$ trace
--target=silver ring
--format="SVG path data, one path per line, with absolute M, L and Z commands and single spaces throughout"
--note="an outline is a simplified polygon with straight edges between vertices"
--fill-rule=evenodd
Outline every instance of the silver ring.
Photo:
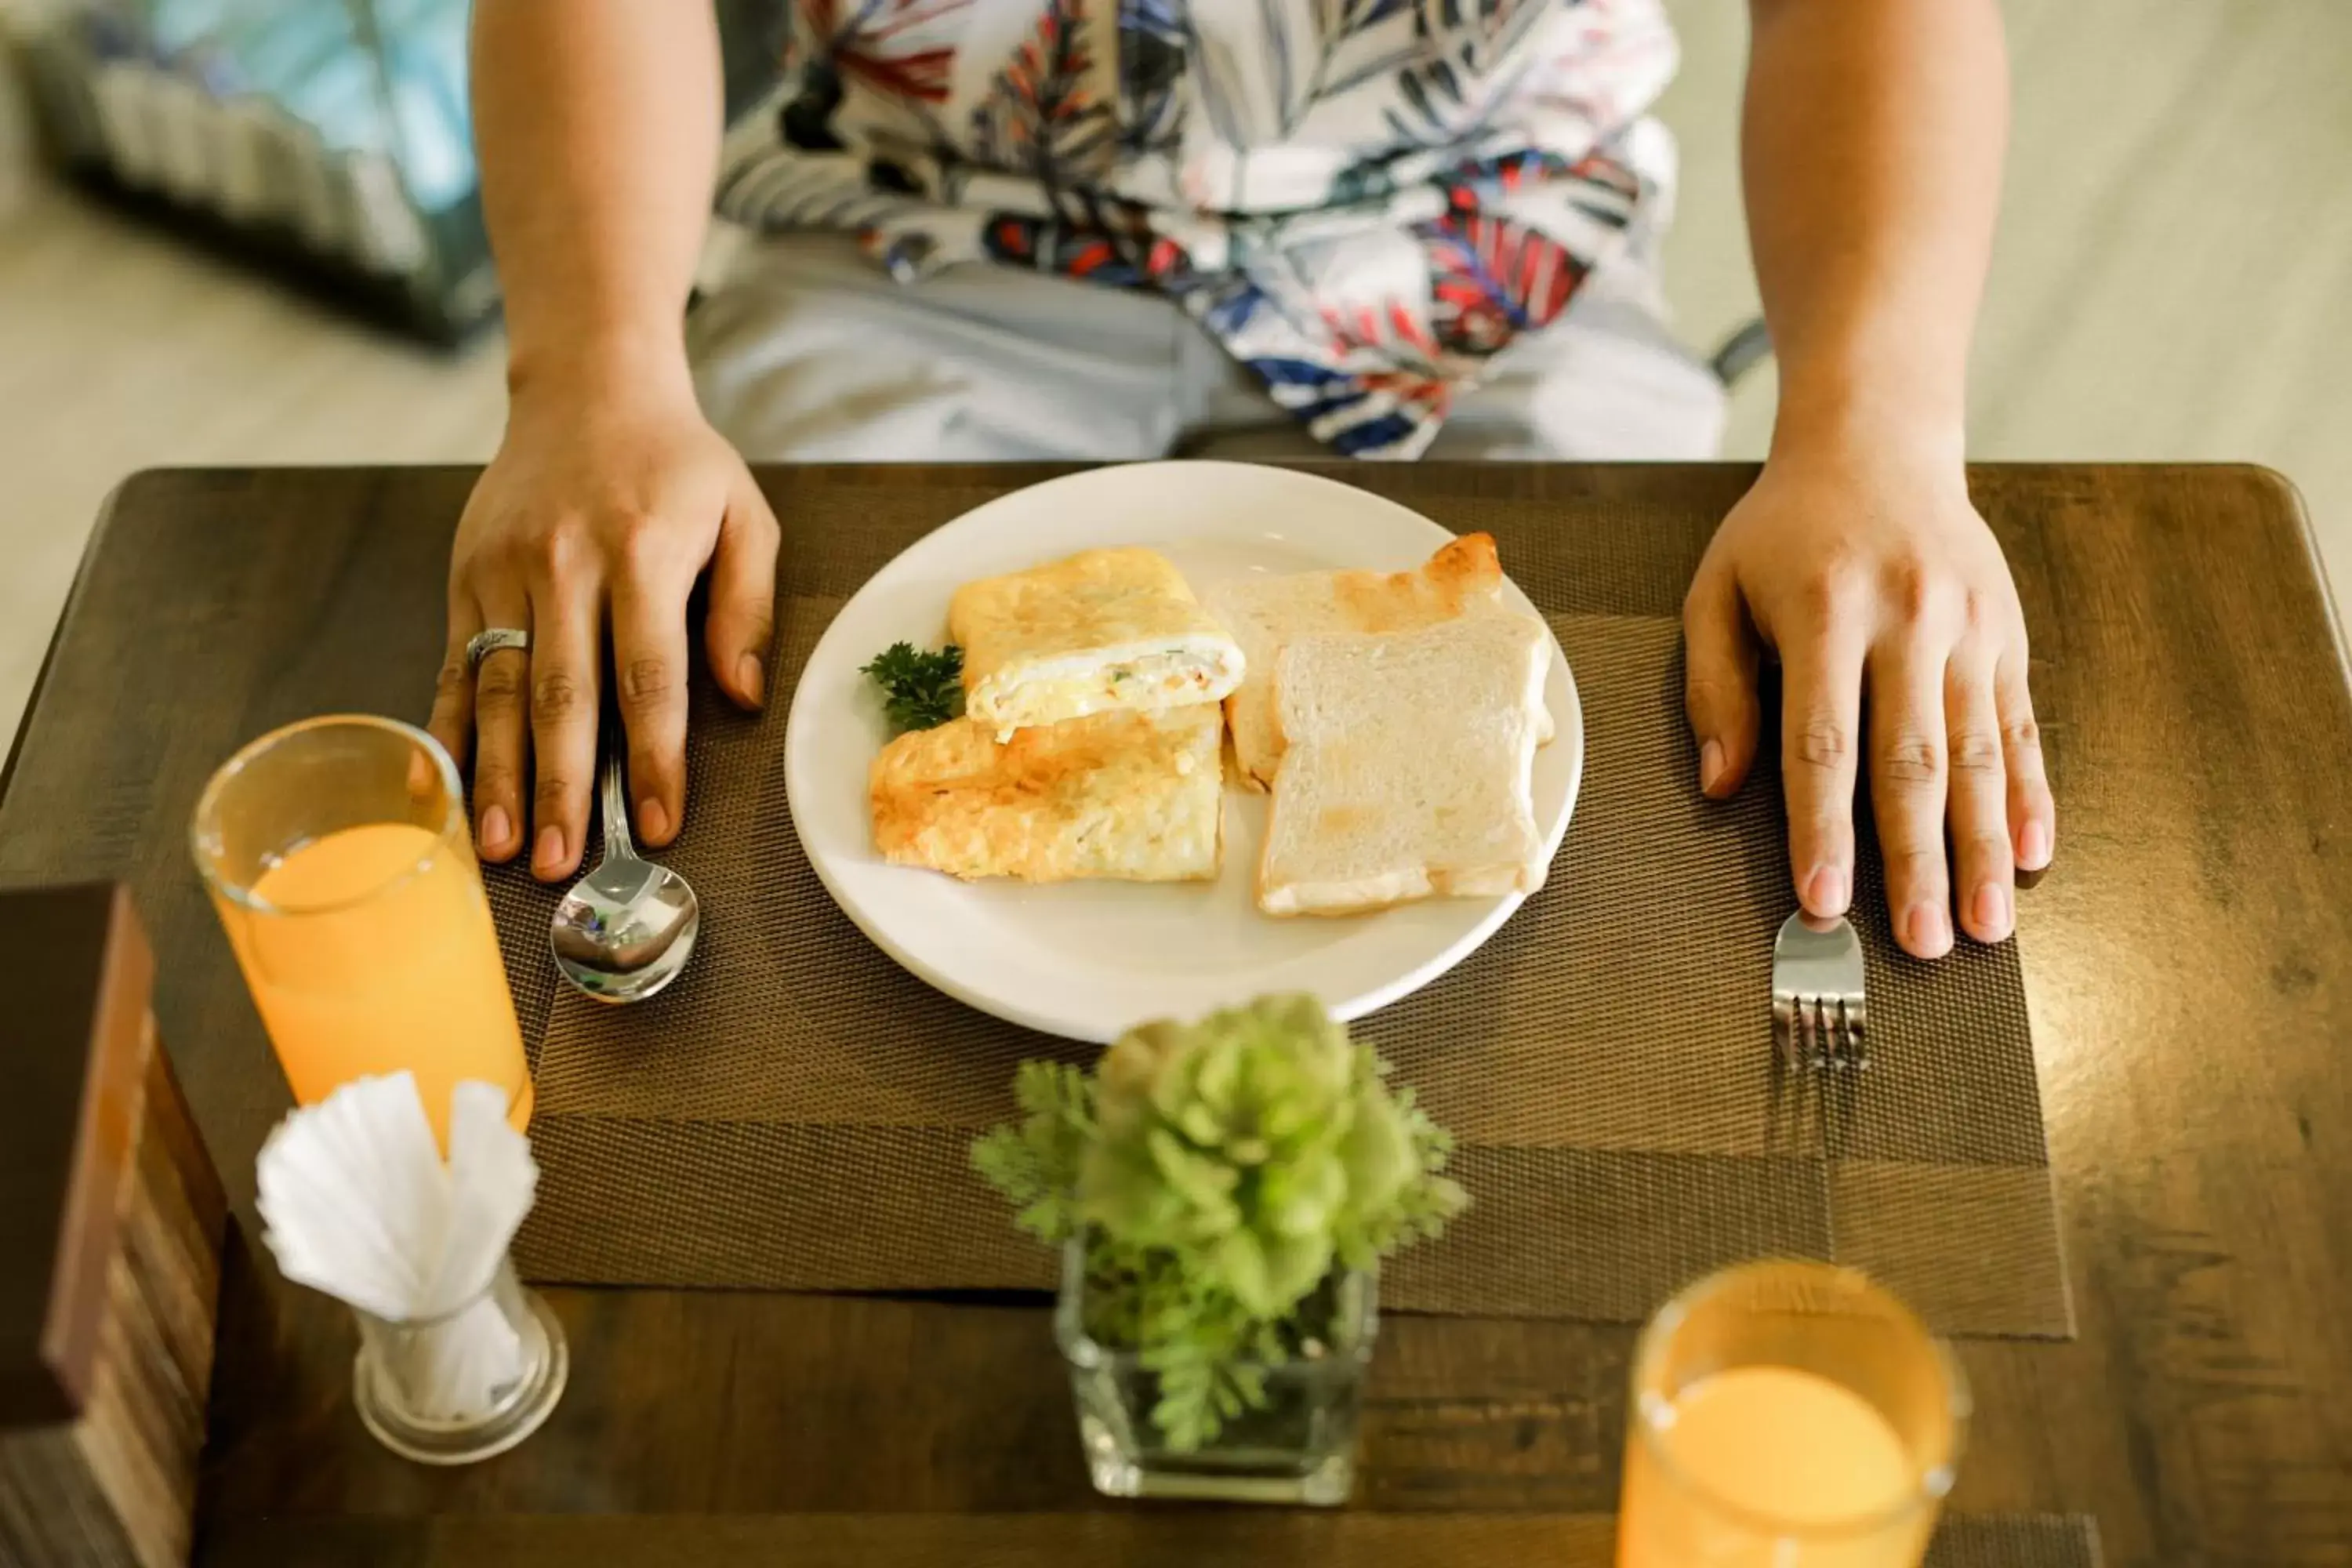
M 523 629 L 494 627 L 479 632 L 471 637 L 465 648 L 469 669 L 478 669 L 483 660 L 492 653 L 508 649 L 528 650 L 530 635 Z

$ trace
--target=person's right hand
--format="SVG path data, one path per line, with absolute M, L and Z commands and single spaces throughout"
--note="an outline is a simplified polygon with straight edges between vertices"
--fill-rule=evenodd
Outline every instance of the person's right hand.
M 581 862 L 596 764 L 604 635 L 608 616 L 637 837 L 653 847 L 670 842 L 685 818 L 688 593 L 706 564 L 711 571 L 706 647 L 719 687 L 747 709 L 764 700 L 779 526 L 741 458 L 704 419 L 685 386 L 675 393 L 517 392 L 502 446 L 474 489 L 455 538 L 449 579 L 447 641 L 429 729 L 462 766 L 473 752 L 475 823 L 482 856 L 502 862 L 530 843 L 530 867 L 541 880 L 568 877 Z M 530 649 L 495 652 L 469 670 L 465 647 L 474 634 L 491 626 L 527 630 Z

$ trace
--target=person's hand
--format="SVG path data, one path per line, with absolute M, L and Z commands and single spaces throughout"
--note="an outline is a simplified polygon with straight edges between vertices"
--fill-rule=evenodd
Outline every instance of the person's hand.
M 669 843 L 685 817 L 688 593 L 706 563 L 711 569 L 706 641 L 712 673 L 732 700 L 749 708 L 763 700 L 779 525 L 741 459 L 681 394 L 554 396 L 518 394 L 502 446 L 473 491 L 456 536 L 449 583 L 447 641 L 429 730 L 463 766 L 472 744 L 477 839 L 486 858 L 505 861 L 529 843 L 531 870 L 544 880 L 568 876 L 581 861 L 596 763 L 604 626 L 608 616 L 637 836 L 651 847 Z M 475 633 L 496 626 L 529 631 L 529 651 L 496 651 L 469 671 L 465 648 Z
M 1737 791 L 1753 762 L 1761 725 L 1756 677 L 1760 647 L 1776 650 L 1782 670 L 1781 752 L 1793 882 L 1802 907 L 1820 916 L 1843 914 L 1853 890 L 1853 808 L 1867 689 L 1871 785 L 1893 928 L 1903 947 L 1920 958 L 1938 958 L 1952 946 L 1955 881 L 1960 927 L 1979 942 L 2000 942 L 2014 929 L 2014 869 L 2041 869 L 2054 850 L 2054 812 L 2028 689 L 2027 637 L 2016 591 L 1996 540 L 1970 503 L 1958 461 L 1852 450 L 1776 458 L 1718 529 L 1685 605 L 1687 715 L 1700 749 L 1700 788 L 1717 799 Z M 1958 875 L 1947 869 L 1947 828 Z

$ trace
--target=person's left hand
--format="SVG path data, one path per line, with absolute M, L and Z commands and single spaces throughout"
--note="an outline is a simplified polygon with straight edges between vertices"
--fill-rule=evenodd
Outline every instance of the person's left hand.
M 1761 647 L 1777 651 L 1783 672 L 1781 747 L 1792 878 L 1800 902 L 1817 916 L 1843 914 L 1854 887 L 1853 813 L 1867 688 L 1872 793 L 1894 932 L 1908 952 L 1932 960 L 1951 949 L 1954 877 L 1945 856 L 1948 826 L 1958 870 L 1959 925 L 1979 942 L 2000 942 L 2014 929 L 2014 869 L 2045 867 L 2054 849 L 2054 815 L 2028 689 L 2026 632 L 2016 592 L 1998 543 L 1970 502 L 1958 455 L 1907 453 L 1894 443 L 1778 455 L 1717 531 L 1685 603 L 1687 716 L 1700 747 L 1700 788 L 1717 799 L 1737 791 L 1754 760 L 1760 727 L 1756 670 Z
M 689 592 L 707 567 L 711 594 L 705 639 L 715 683 L 740 706 L 755 710 L 763 700 L 780 528 L 749 468 L 697 408 L 681 354 L 673 378 L 559 376 L 515 391 L 504 440 L 468 499 L 452 547 L 445 659 L 428 730 L 463 767 L 471 750 L 479 854 L 499 863 L 528 847 L 533 875 L 551 882 L 571 876 L 582 859 L 597 772 L 607 628 L 639 843 L 656 849 L 670 843 L 686 818 Z M 467 644 L 485 626 L 526 631 L 529 647 L 494 652 L 474 668 Z

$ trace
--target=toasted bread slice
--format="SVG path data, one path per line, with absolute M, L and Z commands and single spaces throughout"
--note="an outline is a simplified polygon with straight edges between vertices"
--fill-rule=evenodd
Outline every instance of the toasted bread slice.
M 1276 779 L 1256 890 L 1259 907 L 1271 915 L 1357 913 L 1432 896 L 1494 896 L 1538 889 L 1547 874 L 1545 847 L 1532 811 L 1532 763 L 1546 729 L 1544 696 L 1551 647 L 1543 625 L 1528 616 L 1498 610 L 1386 637 L 1335 636 L 1295 640 L 1280 653 L 1276 672 L 1276 718 L 1286 747 Z
M 1148 548 L 1087 551 L 1043 567 L 966 584 L 950 600 L 950 637 L 962 648 L 967 715 L 999 733 L 1116 710 L 1145 710 L 1223 700 L 1241 680 L 1244 662 L 1239 647 L 1199 603 L 1173 563 Z
M 1448 542 L 1421 567 L 1399 574 L 1341 571 L 1241 579 L 1211 592 L 1210 608 L 1239 643 L 1246 667 L 1241 682 L 1226 701 L 1238 763 L 1245 781 L 1259 789 L 1273 784 L 1282 756 L 1282 743 L 1275 711 L 1275 669 L 1283 647 L 1299 638 L 1335 634 L 1389 634 L 1428 626 L 1475 610 L 1498 606 L 1505 580 L 1493 539 L 1475 532 Z
M 967 719 L 897 738 L 875 759 L 869 777 L 869 806 L 876 843 L 886 860 L 970 879 L 1005 877 L 1038 883 L 1092 879 L 1162 881 L 1213 879 L 1221 865 L 1223 727 L 1218 705 L 1205 703 L 1156 712 L 1116 711 L 1020 730 L 1000 743 L 990 728 Z

